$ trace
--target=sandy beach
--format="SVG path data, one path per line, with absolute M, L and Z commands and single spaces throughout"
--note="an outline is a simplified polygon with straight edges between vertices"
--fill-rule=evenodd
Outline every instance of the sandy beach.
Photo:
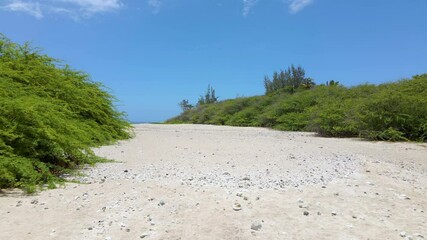
M 28 196 L 17 190 L 2 191 L 0 199 L 0 239 L 199 239 L 427 239 L 427 143 L 403 143 L 371 142 L 355 139 L 321 138 L 311 133 L 283 132 L 260 128 L 247 128 L 199 125 L 163 125 L 139 124 L 135 126 L 135 138 L 95 150 L 97 154 L 116 161 L 83 168 L 81 177 L 76 178 L 82 183 L 68 183 L 62 187 Z

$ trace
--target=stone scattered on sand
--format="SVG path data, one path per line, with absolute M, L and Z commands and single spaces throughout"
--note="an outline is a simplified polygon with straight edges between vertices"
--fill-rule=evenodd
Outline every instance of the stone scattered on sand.
M 424 238 L 424 236 L 419 233 L 413 233 L 413 236 L 415 236 L 419 238 Z
M 140 237 L 141 239 L 145 238 L 149 236 L 149 234 L 145 233 L 141 234 Z
M 258 222 L 255 222 L 251 224 L 251 229 L 255 231 L 260 231 L 262 227 L 262 224 Z
M 331 213 L 332 216 L 336 216 L 337 214 L 337 212 L 333 211 Z
M 405 231 L 401 231 L 400 234 L 401 237 L 406 237 L 406 232 Z
M 162 199 L 158 204 L 158 206 L 164 206 L 165 204 L 165 203 Z
M 308 211 L 304 211 L 303 214 L 304 216 L 308 216 L 309 214 L 309 212 Z
M 232 208 L 233 208 L 234 211 L 240 211 L 242 209 L 241 204 L 237 203 L 234 203 Z

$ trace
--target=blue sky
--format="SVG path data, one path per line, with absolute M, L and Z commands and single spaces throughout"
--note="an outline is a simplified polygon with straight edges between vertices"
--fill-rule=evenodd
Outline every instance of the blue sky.
M 427 72 L 427 21 L 424 16 L 427 9 L 427 0 L 110 0 L 0 0 L 0 31 L 12 40 L 21 43 L 28 41 L 43 49 L 44 53 L 63 60 L 75 68 L 89 73 L 93 80 L 104 83 L 119 100 L 118 109 L 127 112 L 130 120 L 136 122 L 162 121 L 180 113 L 178 102 L 185 98 L 194 103 L 211 83 L 221 99 L 264 94 L 263 77 L 292 64 L 299 65 L 306 69 L 306 74 L 320 84 L 333 79 L 347 86 L 365 83 L 383 83 Z

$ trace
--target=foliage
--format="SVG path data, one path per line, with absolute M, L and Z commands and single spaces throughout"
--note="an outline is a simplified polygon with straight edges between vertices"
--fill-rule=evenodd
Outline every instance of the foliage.
M 88 75 L 82 72 L 73 70 L 68 66 L 61 67 L 59 61 L 48 56 L 42 54 L 28 44 L 21 45 L 13 43 L 5 37 L 0 35 L 0 188 L 18 187 L 33 191 L 36 185 L 48 183 L 52 187 L 54 182 L 62 181 L 56 176 L 83 163 L 93 163 L 101 160 L 91 152 L 91 147 L 113 142 L 120 139 L 130 138 L 130 125 L 124 118 L 124 114 L 119 112 L 113 107 L 114 97 L 107 92 L 102 85 L 91 81 Z
M 279 72 L 274 72 L 271 81 L 268 76 L 264 76 L 264 84 L 266 95 L 277 91 L 283 89 L 289 93 L 293 93 L 296 89 L 300 88 L 309 89 L 315 85 L 313 79 L 305 77 L 305 71 L 301 66 L 295 67 L 292 65 L 286 70 L 282 70 Z
M 193 108 L 194 106 L 192 104 L 191 105 L 187 99 L 183 99 L 178 105 L 180 106 L 183 112 L 187 111 Z
M 216 97 L 215 91 L 209 84 L 206 92 L 204 96 L 200 96 L 200 97 L 197 104 L 198 106 L 206 104 L 210 104 L 214 103 L 218 101 L 218 97 Z
M 373 140 L 400 141 L 410 140 L 415 141 L 427 141 L 427 74 L 412 77 L 414 78 L 391 83 L 387 83 L 377 86 L 368 84 L 347 88 L 332 80 L 325 85 L 315 86 L 308 90 L 297 89 L 292 94 L 285 89 L 280 89 L 272 94 L 261 96 L 228 100 L 196 108 L 189 111 L 167 121 L 169 123 L 194 123 L 243 126 L 257 126 L 292 131 L 314 131 L 323 136 L 336 137 L 361 137 Z

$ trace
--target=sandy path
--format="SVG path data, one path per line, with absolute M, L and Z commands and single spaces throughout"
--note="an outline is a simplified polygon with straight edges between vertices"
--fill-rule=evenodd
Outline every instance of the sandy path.
M 45 191 L 33 196 L 24 196 L 17 192 L 9 191 L 0 197 L 0 239 L 219 239 L 405 239 L 427 239 L 427 144 L 369 142 L 350 139 L 331 139 L 315 137 L 308 133 L 279 132 L 266 129 L 184 125 L 142 125 L 135 125 L 136 138 L 113 146 L 107 146 L 95 151 L 100 155 L 120 162 L 104 164 L 83 171 L 88 175 L 81 179 L 87 184 L 68 184 L 63 188 Z M 241 210 L 232 210 L 239 203 Z

